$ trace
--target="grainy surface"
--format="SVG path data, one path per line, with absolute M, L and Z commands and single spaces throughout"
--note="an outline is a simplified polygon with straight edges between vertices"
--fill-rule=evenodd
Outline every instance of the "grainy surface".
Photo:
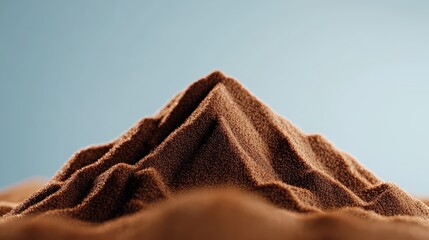
M 360 233 L 369 238 L 388 234 L 397 240 L 412 234 L 419 239 L 428 238 L 429 207 L 422 202 L 412 197 L 395 185 L 381 181 L 349 155 L 340 151 L 319 135 L 307 135 L 282 117 L 277 115 L 240 85 L 237 81 L 215 72 L 196 82 L 179 94 L 153 117 L 143 119 L 116 140 L 107 144 L 89 147 L 76 153 L 43 188 L 16 206 L 6 202 L 1 203 L 0 237 L 7 239 L 32 237 L 47 238 L 51 229 L 55 229 L 56 237 L 115 239 L 136 239 L 144 236 L 149 239 L 201 238 L 202 234 L 217 232 L 213 236 L 231 239 L 262 239 L 298 238 L 305 239 L 358 239 Z M 227 186 L 236 190 L 200 190 Z M 196 229 L 190 226 L 197 223 L 201 224 L 201 228 Z

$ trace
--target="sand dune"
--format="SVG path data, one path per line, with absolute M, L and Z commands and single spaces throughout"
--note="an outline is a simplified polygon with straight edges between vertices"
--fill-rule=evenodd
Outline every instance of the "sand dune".
M 428 239 L 429 207 L 411 196 L 392 183 L 383 182 L 359 164 L 353 157 L 339 150 L 320 135 L 306 135 L 294 125 L 272 111 L 236 81 L 217 71 L 193 84 L 174 98 L 153 117 L 143 119 L 116 140 L 107 144 L 89 147 L 76 153 L 44 187 L 16 206 L 3 206 L 4 214 L 0 223 L 1 237 L 5 239 L 25 237 L 36 228 L 38 236 L 43 238 L 54 228 L 57 237 L 115 239 L 136 239 L 144 236 L 149 239 L 162 239 L 199 238 L 208 233 L 223 239 L 274 239 L 285 238 L 304 239 L 349 238 L 390 236 L 394 239 L 401 239 L 411 235 L 420 239 Z M 237 190 L 206 190 L 221 187 Z M 202 224 L 198 231 L 192 227 L 197 223 Z

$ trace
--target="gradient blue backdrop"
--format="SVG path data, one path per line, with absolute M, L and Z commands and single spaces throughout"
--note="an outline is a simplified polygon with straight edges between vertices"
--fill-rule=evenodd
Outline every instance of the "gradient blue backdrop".
M 384 180 L 394 182 L 414 194 L 429 194 L 429 157 L 428 153 L 429 119 L 429 1 L 169 1 L 9 1 L 1 0 L 0 8 L 0 188 L 32 176 L 52 176 L 75 151 L 90 144 L 106 142 L 120 135 L 142 117 L 153 114 L 177 92 L 195 80 L 215 69 L 219 69 L 236 78 L 273 109 L 293 122 L 306 132 L 323 134 L 337 146 L 355 156 L 363 164 Z

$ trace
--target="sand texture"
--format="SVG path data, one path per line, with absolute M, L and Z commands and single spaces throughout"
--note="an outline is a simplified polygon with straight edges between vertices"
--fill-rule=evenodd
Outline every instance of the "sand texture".
M 263 104 L 237 81 L 217 71 L 197 81 L 175 97 L 153 117 L 143 119 L 116 140 L 102 145 L 88 147 L 75 153 L 49 182 L 29 197 L 15 204 L 0 199 L 0 239 L 57 239 L 61 238 L 76 239 L 267 239 L 378 239 L 388 236 L 392 239 L 429 239 L 429 207 L 421 201 L 414 198 L 392 183 L 383 182 L 359 164 L 353 157 L 339 150 L 320 135 L 307 135 Z

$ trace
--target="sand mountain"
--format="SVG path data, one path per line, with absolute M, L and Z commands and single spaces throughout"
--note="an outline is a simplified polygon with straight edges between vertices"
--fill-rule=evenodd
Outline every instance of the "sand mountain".
M 60 215 L 86 221 L 101 222 L 144 209 L 153 204 L 172 197 L 179 192 L 201 187 L 229 185 L 256 193 L 280 208 L 296 212 L 321 212 L 343 208 L 352 208 L 364 212 L 372 212 L 382 216 L 392 216 L 403 215 L 429 219 L 429 208 L 393 184 L 382 182 L 350 156 L 336 148 L 320 135 L 306 135 L 288 121 L 273 112 L 236 81 L 218 72 L 214 73 L 194 83 L 175 97 L 155 116 L 143 119 L 119 138 L 107 144 L 89 147 L 76 153 L 46 186 L 6 214 L 6 217 L 39 213 Z

